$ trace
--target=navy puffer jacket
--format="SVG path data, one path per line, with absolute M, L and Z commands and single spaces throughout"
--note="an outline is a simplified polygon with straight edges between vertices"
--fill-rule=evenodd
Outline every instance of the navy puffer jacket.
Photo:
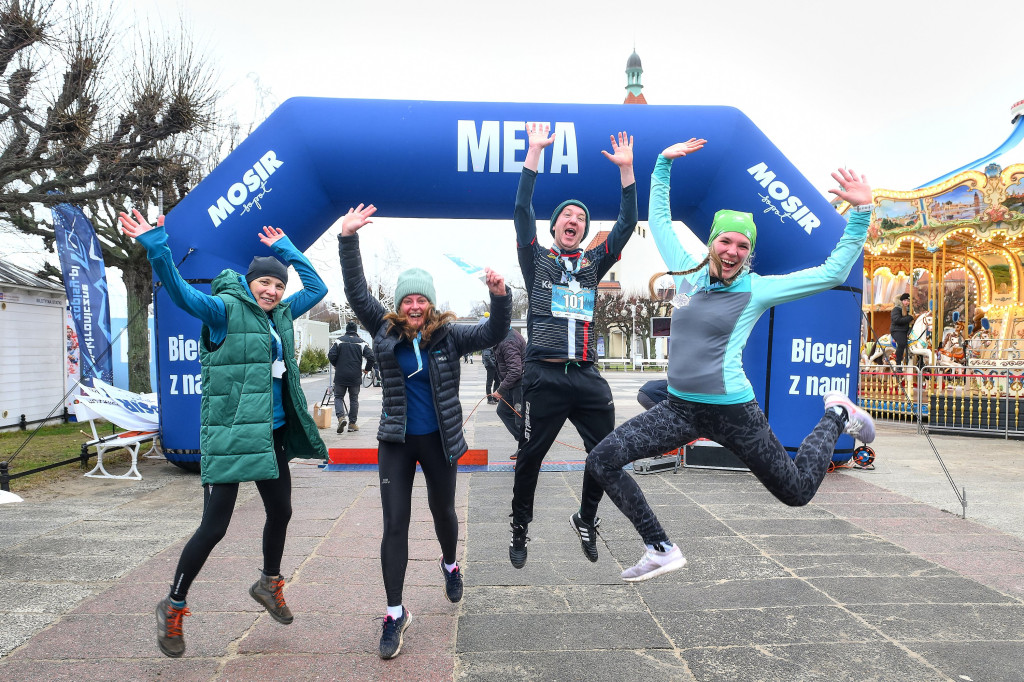
M 468 449 L 463 432 L 463 416 L 459 393 L 462 355 L 492 346 L 503 338 L 509 326 L 511 295 L 491 296 L 491 315 L 482 325 L 446 325 L 437 331 L 420 351 L 427 360 L 434 405 L 442 434 L 442 443 L 449 462 L 455 463 Z M 405 394 L 405 379 L 394 350 L 402 338 L 383 317 L 389 312 L 380 302 L 370 296 L 363 271 L 358 236 L 339 236 L 339 251 L 346 297 L 350 306 L 363 326 L 373 336 L 375 357 L 381 373 L 383 398 L 382 414 L 377 437 L 379 441 L 405 443 L 407 408 Z

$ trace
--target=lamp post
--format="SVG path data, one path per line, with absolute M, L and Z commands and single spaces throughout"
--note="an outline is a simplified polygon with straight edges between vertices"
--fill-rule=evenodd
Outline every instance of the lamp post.
M 636 314 L 636 303 L 630 305 L 632 316 L 632 330 L 630 355 L 631 363 L 635 370 L 636 344 L 636 326 L 635 322 Z

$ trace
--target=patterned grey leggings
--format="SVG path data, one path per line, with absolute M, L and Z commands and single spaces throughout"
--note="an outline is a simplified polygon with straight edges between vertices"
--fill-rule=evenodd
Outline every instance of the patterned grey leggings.
M 756 401 L 731 405 L 715 405 L 691 402 L 671 397 L 618 427 L 590 452 L 586 461 L 586 469 L 601 485 L 608 496 L 634 525 L 646 544 L 656 544 L 669 539 L 633 477 L 622 469 L 627 463 L 662 454 L 700 437 L 708 438 L 727 448 L 743 461 L 768 490 L 782 502 L 791 506 L 803 506 L 813 498 L 827 471 L 834 447 L 845 425 L 843 418 L 828 410 L 799 448 L 795 458 L 791 458 L 771 430 Z

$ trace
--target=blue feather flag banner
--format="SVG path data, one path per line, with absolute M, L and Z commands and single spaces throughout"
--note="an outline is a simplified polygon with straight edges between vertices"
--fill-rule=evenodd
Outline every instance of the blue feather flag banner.
M 78 207 L 65 203 L 52 206 L 56 245 L 71 314 L 77 332 L 82 383 L 90 387 L 94 377 L 108 384 L 113 384 L 113 370 L 111 352 L 111 330 L 108 292 L 101 246 L 90 221 Z
M 486 274 L 484 268 L 472 264 L 453 254 L 443 254 L 466 274 L 478 279 L 482 282 L 486 283 Z

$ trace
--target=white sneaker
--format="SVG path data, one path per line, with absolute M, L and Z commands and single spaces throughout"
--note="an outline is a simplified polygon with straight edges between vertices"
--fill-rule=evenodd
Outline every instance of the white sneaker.
M 845 430 L 850 435 L 866 444 L 872 442 L 875 437 L 875 427 L 873 419 L 870 415 L 851 401 L 844 392 L 834 391 L 824 395 L 825 409 L 835 406 L 840 406 L 847 412 L 848 418 Z
M 645 581 L 668 572 L 680 569 L 687 563 L 678 546 L 674 545 L 669 550 L 661 552 L 647 549 L 644 555 L 637 564 L 621 573 L 622 579 L 629 582 Z

